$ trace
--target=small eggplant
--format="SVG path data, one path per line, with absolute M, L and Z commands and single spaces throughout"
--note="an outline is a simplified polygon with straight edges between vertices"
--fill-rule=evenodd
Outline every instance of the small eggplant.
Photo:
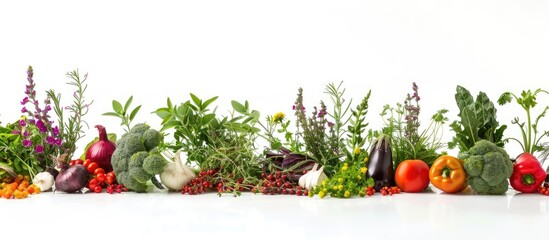
M 371 150 L 370 149 L 369 159 L 367 163 L 367 171 L 366 176 L 371 178 L 375 181 L 374 189 L 378 191 L 385 186 L 391 187 L 395 185 L 393 169 L 392 152 L 390 144 L 390 138 L 386 135 L 382 135 L 373 142 Z

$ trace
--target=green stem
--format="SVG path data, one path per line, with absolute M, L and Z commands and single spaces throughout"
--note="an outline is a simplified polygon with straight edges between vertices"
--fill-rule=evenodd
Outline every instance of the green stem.
M 451 171 L 452 170 L 447 167 L 445 167 L 442 171 L 442 176 L 443 178 L 447 178 L 450 177 Z
M 526 185 L 531 185 L 535 183 L 535 180 L 533 175 L 531 174 L 526 174 L 522 176 L 522 183 L 524 183 Z
M 532 143 L 531 145 L 532 137 L 532 130 L 531 119 L 530 110 L 528 109 L 526 109 L 527 114 L 528 128 L 527 141 L 525 143 L 525 152 L 532 153 Z

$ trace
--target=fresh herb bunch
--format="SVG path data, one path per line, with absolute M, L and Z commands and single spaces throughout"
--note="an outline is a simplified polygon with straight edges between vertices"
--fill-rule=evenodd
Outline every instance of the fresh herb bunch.
M 24 146 L 22 140 L 22 136 L 19 134 L 14 134 L 13 131 L 19 123 L 15 123 L 9 124 L 6 127 L 0 126 L 0 178 L 4 178 L 8 175 L 18 174 L 29 175 L 32 179 L 38 172 L 43 170 L 38 161 L 33 155 L 34 150 Z
M 335 168 L 340 161 L 339 158 L 341 157 L 340 140 L 336 134 L 335 123 L 327 121 L 327 109 L 325 104 L 321 100 L 320 105 L 320 111 L 316 106 L 314 107 L 310 117 L 306 117 L 306 110 L 303 104 L 303 89 L 299 87 L 294 109 L 296 118 L 296 133 L 303 140 L 307 153 L 324 167 L 326 173 L 329 177 L 335 173 Z
M 167 107 L 157 109 L 155 113 L 162 119 L 162 131 L 174 129 L 174 142 L 167 143 L 166 147 L 175 150 L 181 150 L 188 153 L 188 164 L 195 164 L 203 171 L 211 170 L 216 171 L 213 182 L 222 183 L 225 190 L 230 189 L 233 194 L 239 195 L 241 190 L 249 190 L 258 183 L 261 170 L 258 154 L 254 153 L 256 149 L 255 142 L 258 136 L 259 129 L 255 126 L 260 116 L 259 111 L 251 110 L 247 101 L 243 104 L 235 101 L 231 102 L 234 110 L 229 117 L 217 116 L 216 112 L 208 108 L 218 97 L 214 97 L 204 101 L 191 93 L 191 99 L 177 106 L 173 105 L 170 99 L 167 100 Z
M 496 116 L 497 109 L 484 92 L 479 92 L 475 100 L 469 91 L 465 88 L 461 86 L 457 86 L 456 89 L 455 100 L 460 111 L 458 115 L 459 117 L 459 121 L 454 121 L 450 126 L 456 135 L 448 145 L 451 150 L 457 146 L 461 152 L 465 152 L 475 145 L 476 142 L 483 139 L 495 143 L 498 147 L 503 147 L 505 143 L 503 139 L 503 134 L 507 126 L 503 125 L 499 126 Z
M 61 104 L 61 94 L 58 94 L 52 89 L 46 92 L 48 96 L 53 101 L 53 109 L 58 118 L 59 128 L 59 134 L 63 142 L 61 146 L 61 151 L 67 154 L 71 159 L 77 147 L 75 143 L 85 136 L 83 127 L 89 128 L 88 123 L 84 120 L 84 116 L 89 112 L 89 107 L 93 102 L 93 100 L 88 103 L 84 96 L 88 86 L 86 82 L 88 76 L 86 73 L 81 80 L 78 70 L 73 70 L 75 71 L 65 73 L 70 80 L 67 84 L 75 87 L 76 89 L 73 95 L 74 98 L 71 105 L 64 107 Z M 64 116 L 64 110 L 68 110 L 68 116 Z
M 526 112 L 527 122 L 521 122 L 518 117 L 513 118 L 512 124 L 518 125 L 522 134 L 522 142 L 516 138 L 508 138 L 517 142 L 521 145 L 523 152 L 533 154 L 545 150 L 540 141 L 545 137 L 549 135 L 549 131 L 541 132 L 538 128 L 540 120 L 544 117 L 549 109 L 549 106 L 546 105 L 539 115 L 534 120 L 532 117 L 532 109 L 538 104 L 537 99 L 537 94 L 549 94 L 549 92 L 541 89 L 538 89 L 533 92 L 530 90 L 522 91 L 520 97 L 510 92 L 503 93 L 498 100 L 499 105 L 503 105 L 509 103 L 514 99 Z
M 62 145 L 61 133 L 58 126 L 54 126 L 54 121 L 50 120 L 49 111 L 51 111 L 51 100 L 48 96 L 43 102 L 46 106 L 42 109 L 38 100 L 37 99 L 35 88 L 36 84 L 33 78 L 33 70 L 32 66 L 29 66 L 27 72 L 28 85 L 26 85 L 25 96 L 21 103 L 23 107 L 20 111 L 28 116 L 22 117 L 13 131 L 13 133 L 21 135 L 22 146 L 34 150 L 31 157 L 35 158 L 39 161 L 39 166 L 43 169 L 53 165 L 55 161 L 53 160 L 60 152 Z M 27 109 L 27 105 L 31 104 L 34 108 L 33 112 Z
M 131 105 L 133 100 L 133 96 L 130 96 L 126 101 L 123 107 L 119 101 L 113 99 L 112 104 L 113 112 L 108 112 L 101 114 L 104 116 L 110 116 L 118 118 L 121 120 L 121 126 L 125 126 L 125 132 L 129 132 L 131 128 L 131 122 L 132 122 L 139 111 L 141 107 L 141 105 L 138 106 L 132 109 L 131 110 Z
M 445 109 L 438 110 L 431 118 L 429 126 L 420 132 L 420 124 L 419 120 L 420 108 L 419 102 L 421 99 L 418 92 L 418 87 L 416 83 L 412 83 L 413 94 L 408 94 L 403 104 L 397 103 L 395 108 L 389 105 L 385 105 L 380 115 L 382 116 L 385 125 L 382 130 L 382 133 L 390 136 L 392 149 L 393 161 L 395 167 L 403 161 L 409 159 L 419 159 L 431 165 L 436 158 L 442 154 L 438 151 L 444 147 L 444 143 L 441 142 L 443 133 L 442 130 L 444 123 L 449 119 L 443 115 L 449 111 Z M 372 139 L 380 134 L 376 131 L 369 134 L 369 138 Z

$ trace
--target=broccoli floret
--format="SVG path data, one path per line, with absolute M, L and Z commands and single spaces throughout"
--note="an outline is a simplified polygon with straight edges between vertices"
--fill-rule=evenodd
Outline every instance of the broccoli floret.
M 147 173 L 143 168 L 139 167 L 134 167 L 129 170 L 129 173 L 130 177 L 141 183 L 145 183 L 149 180 L 150 180 L 153 175 Z
M 116 175 L 117 182 L 121 184 L 126 185 L 127 179 L 129 176 L 129 175 L 127 171 L 121 171 L 117 173 L 115 173 Z
M 162 173 L 167 163 L 166 161 L 161 155 L 157 154 L 153 154 L 145 158 L 145 159 L 143 163 L 143 169 L 148 173 L 153 175 Z
M 138 123 L 140 124 L 136 124 L 130 131 L 131 134 L 135 134 L 141 137 L 145 131 L 146 131 L 151 128 L 150 127 L 149 125 L 142 123 Z
M 125 183 L 123 183 L 125 187 L 132 190 L 136 192 L 146 192 L 147 190 L 147 185 L 144 183 L 142 183 L 133 178 L 128 174 L 128 177 L 125 179 L 127 179 Z
M 143 142 L 140 136 L 135 134 L 129 134 L 126 139 L 124 148 L 123 149 L 130 153 L 133 153 L 146 150 L 143 144 Z
M 149 153 L 145 151 L 139 151 L 141 152 L 134 153 L 131 157 L 128 166 L 129 164 L 129 169 L 139 167 L 137 168 L 142 168 L 144 160 L 149 156 Z
M 148 152 L 158 146 L 163 139 L 163 135 L 161 133 L 154 129 L 147 129 L 143 134 L 144 145 Z
M 503 148 L 499 147 L 493 143 L 486 140 L 480 140 L 465 154 L 459 156 L 466 156 L 461 160 L 464 160 L 464 168 L 468 175 L 468 182 L 475 191 L 480 194 L 492 194 L 490 195 L 504 194 L 508 188 L 508 183 L 507 179 L 511 176 L 513 167 L 508 155 Z

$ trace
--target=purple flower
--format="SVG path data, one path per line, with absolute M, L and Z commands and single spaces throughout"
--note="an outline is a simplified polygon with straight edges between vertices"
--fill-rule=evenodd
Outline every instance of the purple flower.
M 17 135 L 21 134 L 20 133 L 18 130 L 14 130 L 13 129 L 12 134 Z
M 50 105 L 46 105 L 45 110 L 46 112 L 51 110 L 51 106 Z
M 26 125 L 26 121 L 24 120 L 20 120 L 19 123 L 21 127 L 25 127 Z
M 319 119 L 320 118 L 324 117 L 327 113 L 324 109 L 321 109 L 318 114 Z
M 332 122 L 328 121 L 328 123 L 327 121 L 328 127 L 333 127 L 335 124 Z
M 21 110 L 22 113 L 26 113 L 28 110 L 25 108 L 27 107 L 23 107 Z
M 61 146 L 62 142 L 60 138 L 56 138 L 55 140 L 55 144 L 58 146 Z
M 29 100 L 28 97 L 26 97 L 21 101 L 21 105 L 26 105 L 24 104 L 28 103 Z
M 38 120 L 36 123 L 36 127 L 38 128 L 41 133 L 43 133 L 47 131 L 46 126 L 44 124 L 42 120 Z
M 47 139 L 47 143 L 50 145 L 54 145 L 55 143 L 55 138 L 51 136 L 48 136 Z
M 28 131 L 23 131 L 23 135 L 26 139 L 28 137 L 29 133 Z
M 37 145 L 35 149 L 36 152 L 39 153 L 43 153 L 44 147 L 41 145 Z
M 292 110 L 296 110 L 296 106 L 294 104 L 292 107 Z
M 23 143 L 23 146 L 28 147 L 32 146 L 33 142 L 32 144 L 32 140 L 26 139 L 24 139 L 22 143 Z
M 35 125 L 36 124 L 36 120 L 34 119 L 30 119 L 29 122 L 30 124 Z
M 59 135 L 60 131 L 59 133 L 59 129 L 58 126 L 55 126 L 52 131 L 53 131 L 53 135 L 55 136 Z

